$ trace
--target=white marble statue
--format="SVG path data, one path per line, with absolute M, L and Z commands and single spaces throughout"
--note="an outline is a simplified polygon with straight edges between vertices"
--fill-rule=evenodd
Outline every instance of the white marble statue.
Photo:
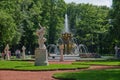
M 24 45 L 22 48 L 22 59 L 25 59 L 25 53 L 26 47 Z
M 45 66 L 49 65 L 48 60 L 48 55 L 46 47 L 44 43 L 46 40 L 46 38 L 44 38 L 45 32 L 45 28 L 40 26 L 40 28 L 41 29 L 37 30 L 36 34 L 37 32 L 38 40 L 39 48 L 36 48 L 35 53 L 35 66 L 38 66 L 47 65 Z
M 44 38 L 45 30 L 45 28 L 40 26 L 40 29 L 36 31 L 38 32 L 36 32 L 38 37 L 39 37 L 38 42 L 40 50 L 41 49 L 46 49 L 46 47 L 44 43 L 46 40 L 46 38 Z
M 4 50 L 4 52 L 6 55 L 6 59 L 9 60 L 10 60 L 10 56 L 9 45 L 7 44 Z

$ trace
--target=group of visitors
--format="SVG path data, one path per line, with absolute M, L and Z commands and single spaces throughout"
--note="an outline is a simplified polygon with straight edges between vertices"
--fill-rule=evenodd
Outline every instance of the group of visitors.
M 7 44 L 0 56 L 1 57 L 6 60 L 10 60 L 11 59 L 11 52 L 9 46 L 9 44 Z M 22 53 L 21 55 L 21 50 L 17 49 L 16 50 L 14 55 L 12 54 L 14 56 L 16 56 L 16 58 L 20 58 L 25 59 L 25 51 L 26 49 L 24 45 L 22 48 Z M 28 53 L 30 54 L 30 50 Z
M 10 59 L 11 57 L 11 51 L 7 50 L 9 51 L 5 50 L 1 53 L 1 57 L 5 60 L 6 59 Z M 16 58 L 20 58 L 21 56 L 21 52 L 18 48 L 15 52 L 15 54 Z
M 20 58 L 21 54 L 21 52 L 18 48 L 15 52 L 16 58 Z

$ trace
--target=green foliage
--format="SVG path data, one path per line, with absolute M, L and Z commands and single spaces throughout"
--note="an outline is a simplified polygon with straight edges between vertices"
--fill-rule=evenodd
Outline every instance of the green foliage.
M 111 26 L 110 31 L 110 35 L 112 35 L 111 37 L 113 44 L 118 44 L 119 46 L 120 42 L 120 26 L 119 28 L 120 22 L 119 24 L 120 20 L 120 1 L 116 0 L 113 0 L 113 3 L 112 8 L 110 12 L 111 21 L 110 19 Z M 111 34 L 111 33 L 112 33 L 113 34 Z
M 120 65 L 120 61 L 89 61 L 87 62 L 75 62 L 72 64 L 79 65 L 103 65 L 114 66 L 112 65 L 116 66 L 119 66 Z
M 0 46 L 0 50 L 5 47 L 6 44 L 12 44 L 10 45 L 15 47 L 13 48 L 21 48 L 24 44 L 24 47 L 25 45 L 27 50 L 31 50 L 33 54 L 35 47 L 36 47 L 38 43 L 37 44 L 36 30 L 40 28 L 39 27 L 38 23 L 39 23 L 43 26 L 46 27 L 46 33 L 45 38 L 46 36 L 47 40 L 46 44 L 56 44 L 58 39 L 61 35 L 61 33 L 64 27 L 64 17 L 66 12 L 68 15 L 69 20 L 69 24 L 71 31 L 71 32 L 75 33 L 74 38 L 75 36 L 78 40 L 78 43 L 82 43 L 87 45 L 92 52 L 92 49 L 95 49 L 94 52 L 98 52 L 100 53 L 111 50 L 113 47 L 112 45 L 109 47 L 108 41 L 112 43 L 116 42 L 118 43 L 119 41 L 119 36 L 117 36 L 114 40 L 114 34 L 113 37 L 109 34 L 107 33 L 112 33 L 112 31 L 117 32 L 119 31 L 119 29 L 118 25 L 116 25 L 119 20 L 120 19 L 116 19 L 117 21 L 113 24 L 115 24 L 117 28 L 115 28 L 109 29 L 108 18 L 108 16 L 109 8 L 108 8 L 104 6 L 95 6 L 88 4 L 76 4 L 74 3 L 66 4 L 64 0 L 11 0 L 13 1 L 7 0 L 3 0 L 1 1 L 0 2 Z M 115 8 L 115 10 L 111 10 L 113 13 L 110 14 L 115 16 L 111 17 L 113 18 L 118 18 L 119 13 L 116 7 L 120 5 L 118 5 L 119 0 L 117 3 L 117 5 L 113 6 L 113 9 Z
M 19 70 L 60 70 L 73 69 L 83 68 L 87 68 L 90 66 L 86 65 L 79 65 L 65 64 L 51 64 L 48 66 L 34 66 L 34 63 L 23 61 L 0 61 L 1 65 L 0 63 L 0 69 L 6 69 Z
M 13 18 L 12 18 L 10 14 L 6 13 L 6 11 L 1 11 L 0 9 L 0 43 L 6 44 L 7 43 L 11 43 L 12 41 L 16 36 L 15 36 L 17 32 L 17 28 Z
M 22 15 L 21 13 L 22 19 L 20 23 L 20 27 L 21 26 L 23 30 L 22 37 L 20 41 L 20 45 L 23 46 L 24 45 L 28 48 L 26 49 L 33 50 L 35 46 L 34 45 L 36 44 L 37 40 L 36 35 L 33 33 L 35 33 L 37 28 L 39 27 L 38 24 L 41 19 L 40 12 L 41 14 L 41 5 L 40 1 L 35 1 L 35 2 L 32 0 L 25 0 L 20 3 L 18 4 L 22 7 L 20 7 L 21 11 Z
M 100 48 L 104 48 L 103 47 L 102 45 L 106 44 L 102 41 L 105 39 L 106 41 L 106 34 L 108 33 L 109 25 L 108 20 L 108 16 L 109 8 L 108 8 L 104 6 L 94 6 L 90 4 L 80 4 L 70 3 L 72 4 L 68 4 L 67 12 L 69 17 L 69 20 L 71 31 L 73 30 L 74 35 L 75 34 L 74 36 L 78 39 L 78 43 L 86 44 L 87 46 L 91 48 L 91 47 L 94 47 L 94 49 L 97 49 L 96 47 Z M 97 52 L 96 50 L 94 51 Z M 91 50 L 93 49 L 89 49 Z
M 59 1 L 53 0 L 17 0 L 9 1 L 11 0 L 7 0 L 3 1 L 0 1 L 0 16 L 1 20 L 0 25 L 0 44 L 4 45 L 5 47 L 6 43 L 13 45 L 18 47 L 15 48 L 20 48 L 24 45 L 25 45 L 27 49 L 28 51 L 28 49 L 33 51 L 36 46 L 37 42 L 37 38 L 35 32 L 36 34 L 36 29 L 39 29 L 39 22 L 42 26 L 46 27 L 46 33 L 47 43 L 51 44 L 56 42 L 60 34 L 64 24 L 64 17 L 63 17 L 66 10 L 66 5 L 64 1 L 65 0 L 57 0 Z M 6 29 L 6 25 L 8 28 Z M 9 30 L 8 32 L 7 30 L 9 28 Z M 4 20 L 1 19 L 5 18 L 4 19 Z M 8 27 L 8 24 L 10 26 Z M 7 20 L 10 19 L 9 21 Z
M 1 48 L 5 48 L 3 47 L 7 45 L 5 44 L 11 44 L 9 45 L 17 44 L 19 41 L 21 37 L 21 34 L 19 26 L 17 23 L 17 20 L 15 20 L 14 15 L 14 14 L 16 10 L 15 1 L 1 1 L 0 4 L 0 45 L 1 43 L 0 49 L 1 51 Z
M 12 1 L 1 1 L 0 3 L 1 13 L 2 11 L 7 12 L 4 15 L 6 16 L 2 16 L 3 14 L 1 14 L 1 16 L 6 19 L 8 18 L 6 17 L 4 17 L 9 15 L 12 21 L 8 21 L 8 20 L 5 21 L 1 20 L 5 23 L 3 23 L 3 29 L 6 30 L 7 31 L 4 31 L 1 29 L 4 33 L 4 34 L 1 38 L 5 40 L 0 40 L 1 44 L 6 45 L 6 43 L 13 45 L 20 44 L 18 45 L 22 46 L 24 45 L 28 47 L 33 46 L 34 48 L 34 45 L 37 41 L 36 35 L 33 34 L 35 33 L 37 28 L 38 28 L 38 24 L 41 18 L 40 16 L 41 10 L 41 5 L 40 1 L 37 1 L 33 2 L 33 0 L 20 0 L 14 1 L 14 0 Z M 9 28 L 13 31 L 11 31 L 8 33 L 7 29 Z M 10 26 L 6 29 L 5 29 L 5 25 L 9 25 Z M 1 27 L 2 29 L 2 26 L 0 26 Z M 5 41 L 8 40 L 10 41 Z M 10 35 L 7 35 L 8 34 Z M 6 35 L 8 36 L 5 36 Z
M 119 80 L 120 76 L 119 77 L 120 71 L 120 69 L 113 69 L 109 70 L 95 70 L 91 71 L 93 70 L 85 71 L 76 72 L 62 73 L 58 73 L 54 74 L 54 77 L 59 79 L 66 80 L 102 80 L 100 79 L 107 80 Z
M 64 17 L 63 17 L 65 13 L 66 8 L 66 4 L 65 4 L 64 0 L 56 0 L 58 1 L 54 0 L 49 0 L 51 1 L 48 0 L 47 2 L 45 0 L 44 3 L 46 6 L 46 2 L 47 4 L 49 8 L 47 10 L 51 12 L 49 12 L 42 13 L 50 16 L 46 16 L 50 19 L 48 20 L 49 24 L 46 26 L 50 26 L 48 28 L 48 36 L 47 34 L 48 39 L 48 43 L 51 44 L 55 44 L 60 36 L 60 34 L 64 26 Z M 46 7 L 45 8 L 46 10 Z

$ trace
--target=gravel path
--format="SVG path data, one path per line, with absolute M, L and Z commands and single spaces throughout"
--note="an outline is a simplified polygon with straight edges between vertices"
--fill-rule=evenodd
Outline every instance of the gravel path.
M 52 79 L 52 75 L 55 73 L 66 72 L 77 71 L 79 70 L 64 70 L 50 71 L 18 71 L 4 70 L 0 70 L 0 80 L 58 80 L 53 78 Z M 120 68 L 120 66 L 98 66 L 94 65 L 96 66 L 92 66 L 89 68 L 84 70 L 93 69 L 100 69 L 115 68 Z M 59 62 L 62 64 L 69 64 L 72 62 Z M 59 63 L 57 62 L 50 62 L 51 64 L 54 63 Z

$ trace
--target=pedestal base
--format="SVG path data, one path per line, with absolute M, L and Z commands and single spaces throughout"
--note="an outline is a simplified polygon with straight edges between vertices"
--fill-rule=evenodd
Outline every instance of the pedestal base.
M 35 66 L 45 66 L 49 65 L 48 61 L 48 57 L 47 50 L 45 49 L 41 49 L 37 48 L 35 51 Z
M 64 61 L 63 51 L 62 47 L 60 50 L 60 61 Z
M 22 53 L 22 59 L 25 60 L 25 53 Z

